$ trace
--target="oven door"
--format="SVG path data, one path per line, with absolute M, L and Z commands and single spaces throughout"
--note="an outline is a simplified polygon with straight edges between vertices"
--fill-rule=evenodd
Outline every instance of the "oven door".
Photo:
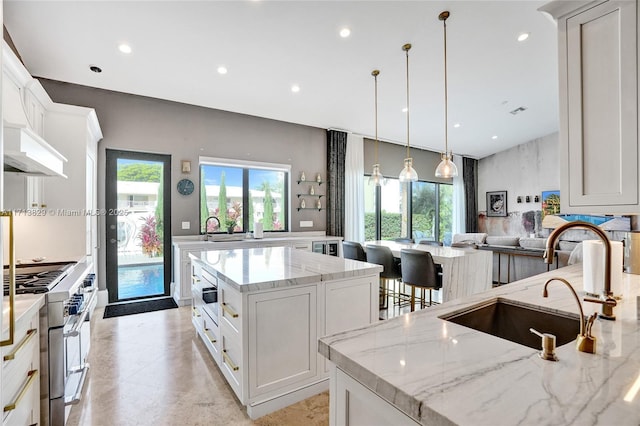
M 90 315 L 95 307 L 96 301 L 96 292 L 87 293 L 88 299 L 85 303 L 85 308 L 80 314 L 71 316 L 65 325 L 64 330 L 64 363 L 65 375 L 64 398 L 65 406 L 76 404 L 80 401 L 82 391 L 89 368 L 88 358 L 90 345 Z

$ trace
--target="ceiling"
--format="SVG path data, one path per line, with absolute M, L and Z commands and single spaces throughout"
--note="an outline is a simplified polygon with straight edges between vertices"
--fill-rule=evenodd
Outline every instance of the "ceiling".
M 558 131 L 558 92 L 556 27 L 552 20 L 537 10 L 542 1 L 247 1 L 28 1 L 4 0 L 4 23 L 29 71 L 35 76 L 100 88 L 175 101 L 317 127 L 341 129 L 369 137 L 375 136 L 374 81 L 370 71 L 378 68 L 378 138 L 401 144 L 407 143 L 406 100 L 406 59 L 402 47 L 406 42 L 414 45 L 409 53 L 410 144 L 440 152 L 444 147 L 444 71 L 443 26 L 437 15 L 444 10 L 452 12 L 447 24 L 449 147 L 457 154 L 479 158 Z M 133 48 L 130 54 L 122 54 L 117 47 L 125 41 Z M 348 39 L 338 35 L 343 26 L 352 30 Z M 515 40 L 523 31 L 531 34 L 525 42 Z M 229 70 L 224 76 L 216 71 L 221 64 Z M 100 66 L 102 73 L 90 72 L 90 65 Z M 527 109 L 516 115 L 509 113 L 521 106 Z M 298 94 L 290 91 L 293 84 L 300 85 Z

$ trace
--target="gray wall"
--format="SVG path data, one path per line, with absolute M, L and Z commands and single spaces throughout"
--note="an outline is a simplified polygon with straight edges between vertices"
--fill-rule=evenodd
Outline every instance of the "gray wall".
M 406 146 L 379 141 L 378 154 L 378 159 L 382 174 L 386 177 L 393 178 L 397 178 L 404 165 L 404 160 L 406 157 Z M 440 153 L 414 148 L 410 148 L 410 154 L 413 159 L 413 166 L 417 173 L 420 181 L 424 181 L 446 183 L 451 183 L 453 179 L 446 179 L 436 178 L 434 174 L 436 168 L 440 161 Z M 375 141 L 370 139 L 364 138 L 364 169 L 366 174 L 370 174 L 372 169 L 372 165 L 375 164 Z M 462 173 L 461 169 L 458 173 Z
M 104 207 L 105 148 L 168 154 L 172 156 L 172 235 L 198 235 L 199 211 L 199 194 L 196 190 L 191 196 L 181 196 L 176 189 L 176 183 L 187 176 L 199 186 L 198 157 L 204 156 L 288 164 L 292 166 L 292 194 L 297 192 L 296 181 L 302 170 L 311 177 L 319 173 L 326 177 L 326 131 L 321 129 L 151 98 L 109 91 L 43 79 L 39 79 L 54 102 L 90 107 L 95 109 L 104 135 L 98 149 L 98 203 L 100 208 Z M 297 212 L 295 199 L 291 207 L 290 231 L 324 231 L 326 227 L 326 213 L 309 210 Z M 192 171 L 189 175 L 181 172 L 181 160 L 191 160 Z M 299 224 L 301 220 L 313 220 L 313 227 L 300 229 Z M 187 231 L 180 229 L 183 221 L 191 221 L 191 229 Z

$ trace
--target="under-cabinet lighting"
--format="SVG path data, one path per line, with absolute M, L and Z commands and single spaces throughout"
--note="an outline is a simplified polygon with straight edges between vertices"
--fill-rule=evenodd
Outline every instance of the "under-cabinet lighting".
M 634 383 L 626 394 L 624 398 L 625 403 L 626 402 L 631 402 L 633 401 L 640 390 L 640 374 L 639 374 Z
M 400 365 L 403 367 L 407 366 L 406 365 L 406 361 L 404 360 L 400 360 Z

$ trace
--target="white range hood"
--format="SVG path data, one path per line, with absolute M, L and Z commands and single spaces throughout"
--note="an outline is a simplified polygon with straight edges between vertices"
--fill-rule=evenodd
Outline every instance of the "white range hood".
M 32 78 L 10 49 L 3 42 L 3 65 L 5 69 L 2 74 L 3 81 L 2 98 L 4 141 L 4 172 L 19 172 L 33 175 L 66 177 L 63 172 L 67 159 L 49 144 L 35 131 L 25 111 L 25 88 L 40 84 Z
M 19 172 L 34 175 L 57 176 L 66 178 L 63 172 L 67 159 L 58 152 L 31 129 L 17 125 L 6 123 L 4 125 L 4 172 Z

